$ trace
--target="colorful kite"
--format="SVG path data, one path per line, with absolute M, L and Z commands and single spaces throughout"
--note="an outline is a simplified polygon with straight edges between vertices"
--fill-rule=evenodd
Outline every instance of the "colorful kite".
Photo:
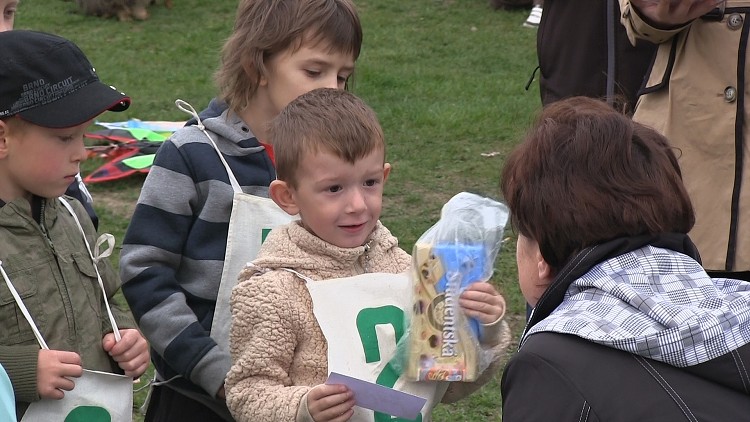
M 162 143 L 176 130 L 183 126 L 186 122 L 156 121 L 142 121 L 135 118 L 124 122 L 95 122 L 95 124 L 106 128 L 85 134 L 87 138 L 97 141 L 96 145 L 88 147 L 89 157 L 99 157 L 107 160 L 104 164 L 83 178 L 85 183 L 97 183 L 121 179 L 137 173 L 148 173 L 152 164 L 156 152 Z

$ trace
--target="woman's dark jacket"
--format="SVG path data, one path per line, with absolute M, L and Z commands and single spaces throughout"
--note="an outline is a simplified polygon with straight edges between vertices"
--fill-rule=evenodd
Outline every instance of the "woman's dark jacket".
M 527 337 L 517 353 L 508 364 L 502 377 L 503 421 L 738 421 L 750 419 L 750 345 L 745 345 L 729 353 L 701 364 L 681 368 L 592 342 L 574 335 L 540 331 Z M 547 317 L 560 305 L 569 286 L 598 263 L 648 244 L 682 253 L 699 260 L 693 244 L 685 235 L 670 235 L 654 238 L 646 237 L 619 239 L 580 252 L 560 272 L 538 303 L 527 326 L 526 331 Z

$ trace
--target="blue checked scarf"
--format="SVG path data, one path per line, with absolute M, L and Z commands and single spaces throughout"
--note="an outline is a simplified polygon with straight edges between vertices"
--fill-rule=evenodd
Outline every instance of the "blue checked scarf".
M 593 342 L 680 367 L 692 366 L 721 356 L 750 342 L 750 283 L 729 279 L 711 279 L 695 259 L 673 250 L 646 245 L 628 252 L 603 260 L 572 281 L 562 297 L 562 302 L 546 317 L 533 317 L 523 339 L 537 332 L 555 332 L 575 335 Z

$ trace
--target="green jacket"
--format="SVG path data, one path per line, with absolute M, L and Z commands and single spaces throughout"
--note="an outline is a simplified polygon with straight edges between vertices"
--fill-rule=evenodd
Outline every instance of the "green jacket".
M 102 348 L 102 337 L 112 331 L 92 261 L 87 251 L 81 232 L 67 209 L 56 199 L 42 199 L 40 224 L 32 217 L 30 203 L 23 198 L 3 205 L 0 201 L 0 262 L 8 277 L 19 294 L 50 349 L 72 351 L 80 354 L 85 369 L 122 373 L 117 365 Z M 22 314 L 4 280 L 0 276 L 0 363 L 6 370 L 13 384 L 18 409 L 23 412 L 30 402 L 39 400 L 36 385 L 36 370 L 39 345 L 29 325 Z M 121 283 L 107 259 L 102 259 L 98 265 L 108 298 L 112 298 Z M 91 246 L 95 245 L 97 235 L 85 210 L 76 200 L 66 197 L 73 207 Z M 136 328 L 130 313 L 113 306 L 112 310 L 119 328 Z

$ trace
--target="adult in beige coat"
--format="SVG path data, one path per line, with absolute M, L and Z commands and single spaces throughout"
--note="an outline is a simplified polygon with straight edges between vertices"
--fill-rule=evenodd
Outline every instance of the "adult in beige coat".
M 695 208 L 697 221 L 690 235 L 699 248 L 704 268 L 714 272 L 729 272 L 732 278 L 750 279 L 750 144 L 746 100 L 750 85 L 746 85 L 747 49 L 750 13 L 750 1 L 684 0 L 620 0 L 622 22 L 632 43 L 639 38 L 659 44 L 652 67 L 637 104 L 633 119 L 659 130 L 677 149 L 684 180 Z

